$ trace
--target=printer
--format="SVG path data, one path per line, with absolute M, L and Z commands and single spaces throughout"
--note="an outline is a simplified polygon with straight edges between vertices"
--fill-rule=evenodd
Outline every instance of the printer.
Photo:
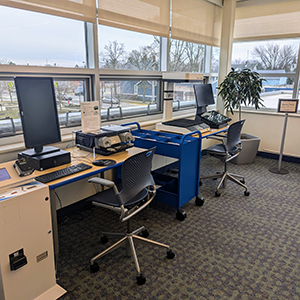
M 100 131 L 93 133 L 85 133 L 80 130 L 76 132 L 76 144 L 78 148 L 84 150 L 92 152 L 95 151 L 95 153 L 103 155 L 110 155 L 122 151 L 126 150 L 128 148 L 133 147 L 134 138 L 131 132 L 131 128 L 129 127 L 117 125 L 107 125 L 100 128 Z

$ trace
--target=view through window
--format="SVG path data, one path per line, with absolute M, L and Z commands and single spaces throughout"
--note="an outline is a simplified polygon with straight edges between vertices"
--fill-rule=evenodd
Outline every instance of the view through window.
M 235 43 L 233 44 L 232 67 L 236 69 L 248 68 L 257 71 L 265 80 L 263 83 L 263 91 L 261 95 L 266 108 L 277 109 L 279 98 L 292 98 L 294 83 L 294 78 L 298 59 L 299 39 L 290 39 L 288 40 L 276 40 L 251 42 Z

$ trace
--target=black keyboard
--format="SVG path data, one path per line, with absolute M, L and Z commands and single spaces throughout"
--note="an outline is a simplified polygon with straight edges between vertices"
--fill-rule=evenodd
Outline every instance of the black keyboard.
M 46 174 L 36 177 L 35 179 L 40 182 L 45 183 L 46 183 L 62 178 L 76 173 L 92 168 L 92 166 L 82 163 L 78 163 L 80 164 L 73 165 L 56 171 Z

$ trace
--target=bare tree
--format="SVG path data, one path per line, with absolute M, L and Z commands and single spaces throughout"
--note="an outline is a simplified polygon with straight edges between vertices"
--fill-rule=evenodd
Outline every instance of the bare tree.
M 56 81 L 54 85 L 55 86 L 56 98 L 59 102 L 59 111 L 62 111 L 62 102 L 63 96 L 67 93 L 70 88 L 70 82 L 68 81 Z
M 185 44 L 186 42 L 179 40 L 171 39 L 170 42 L 170 54 L 169 69 L 171 72 L 178 71 L 184 71 L 187 69 L 186 62 L 187 58 L 186 55 Z
M 287 72 L 291 71 L 292 67 L 296 63 L 297 55 L 296 51 L 295 46 L 291 45 L 284 45 L 282 48 L 278 45 L 270 43 L 265 44 L 267 45 L 257 46 L 253 49 L 251 54 L 257 59 L 261 62 L 262 69 L 271 70 L 276 70 L 283 69 Z
M 187 62 L 188 70 L 191 72 L 200 72 L 203 70 L 204 56 L 204 46 L 202 45 L 189 42 L 185 42 L 185 51 L 187 58 Z
M 156 62 L 156 58 L 157 54 L 154 47 L 152 45 L 149 45 L 145 46 L 139 47 L 139 50 L 133 50 L 129 53 L 126 64 L 128 69 L 143 70 L 151 70 L 155 69 Z
M 104 46 L 104 50 L 100 54 L 100 67 L 106 68 L 109 69 L 123 69 L 124 67 L 124 62 L 126 57 L 126 53 L 124 44 L 122 43 L 119 44 L 117 41 L 112 41 L 114 42 L 109 41 L 109 44 Z
M 156 58 L 157 54 L 153 45 L 149 45 L 145 46 L 139 47 L 139 50 L 132 50 L 129 54 L 127 60 L 127 67 L 131 69 L 142 70 L 156 70 L 158 66 L 157 65 Z M 137 87 L 141 88 L 143 96 L 143 102 L 147 101 L 146 100 L 146 90 L 152 87 L 153 81 L 152 83 L 146 80 L 142 80 L 137 83 Z

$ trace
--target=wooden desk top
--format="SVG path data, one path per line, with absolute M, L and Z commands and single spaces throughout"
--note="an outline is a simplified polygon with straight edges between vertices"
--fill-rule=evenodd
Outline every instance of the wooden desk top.
M 52 168 L 42 171 L 34 171 L 31 175 L 23 177 L 18 176 L 16 172 L 13 167 L 14 161 L 12 161 L 0 164 L 0 169 L 5 168 L 9 174 L 9 178 L 0 182 L 0 190 L 5 190 L 17 185 L 22 185 L 33 181 L 35 177 L 56 171 L 67 167 L 73 165 L 80 163 L 84 163 L 93 166 L 90 169 L 62 178 L 58 180 L 52 181 L 46 184 L 51 189 L 85 178 L 89 177 L 116 167 L 121 165 L 125 159 L 137 153 L 144 151 L 145 149 L 133 147 L 115 154 L 109 156 L 105 156 L 96 154 L 94 159 L 92 153 L 78 149 L 77 147 L 65 149 L 65 150 L 70 152 L 71 156 L 71 163 Z M 116 161 L 116 164 L 111 166 L 96 166 L 92 165 L 92 160 L 98 160 L 101 159 L 111 159 Z

